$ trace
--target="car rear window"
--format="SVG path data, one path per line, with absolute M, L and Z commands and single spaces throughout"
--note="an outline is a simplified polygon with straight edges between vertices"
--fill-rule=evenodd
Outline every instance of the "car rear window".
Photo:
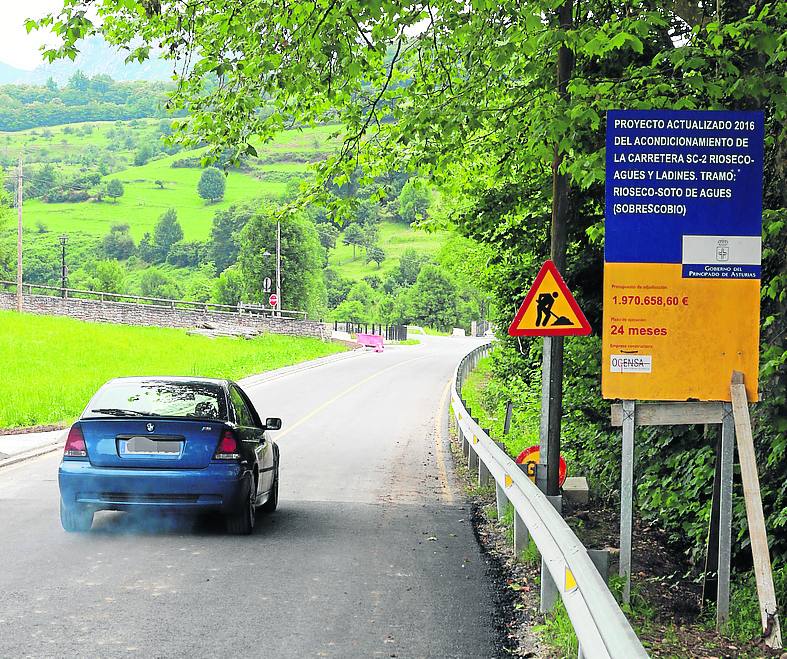
M 225 394 L 223 388 L 217 384 L 197 382 L 179 382 L 160 380 L 147 380 L 131 382 L 120 381 L 104 385 L 97 393 L 86 408 L 82 418 L 154 416 L 224 420 L 228 419 Z

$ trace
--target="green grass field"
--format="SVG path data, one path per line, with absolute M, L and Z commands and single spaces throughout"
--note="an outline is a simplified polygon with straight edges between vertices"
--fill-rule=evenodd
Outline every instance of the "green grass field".
M 156 222 L 168 208 L 176 208 L 186 240 L 203 240 L 208 237 L 214 213 L 235 203 L 262 197 L 277 198 L 283 194 L 287 183 L 276 181 L 262 181 L 248 174 L 233 171 L 228 174 L 224 199 L 216 203 L 209 203 L 198 196 L 197 186 L 202 170 L 194 168 L 174 168 L 170 166 L 172 161 L 194 155 L 198 152 L 183 152 L 152 161 L 142 166 L 129 168 L 106 177 L 120 179 L 124 185 L 124 195 L 116 201 L 69 203 L 45 203 L 39 200 L 30 200 L 24 207 L 26 224 L 33 227 L 40 221 L 52 232 L 60 233 L 75 231 L 99 237 L 105 235 L 113 224 L 128 223 L 135 239 L 139 240 L 145 232 L 152 232 Z M 160 179 L 164 184 L 163 190 L 154 183 Z
M 252 340 L 190 336 L 183 330 L 90 323 L 67 318 L 0 312 L 0 370 L 5 376 L 0 381 L 0 428 L 20 427 L 71 421 L 79 415 L 96 389 L 110 378 L 128 375 L 192 375 L 238 378 L 343 351 L 343 346 L 314 339 L 274 335 L 265 335 Z
M 364 248 L 356 247 L 356 257 L 353 261 L 353 247 L 341 244 L 341 236 L 337 242 L 337 247 L 329 253 L 329 266 L 340 275 L 356 281 L 373 274 L 383 277 L 398 266 L 400 256 L 405 249 L 411 248 L 422 254 L 435 255 L 450 234 L 446 232 L 429 233 L 412 229 L 408 226 L 398 222 L 387 221 L 380 224 L 379 244 L 385 252 L 386 258 L 379 267 L 374 263 L 366 263 L 366 256 Z

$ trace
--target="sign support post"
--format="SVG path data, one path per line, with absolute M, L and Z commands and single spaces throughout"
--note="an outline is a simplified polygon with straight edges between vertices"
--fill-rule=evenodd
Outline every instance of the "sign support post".
M 716 598 L 717 612 L 717 631 L 721 631 L 722 627 L 728 622 L 729 616 L 732 519 L 732 504 L 733 474 L 735 443 L 735 430 L 731 403 L 723 403 L 723 412 L 721 438 L 720 465 L 720 495 L 719 500 L 717 590 Z
M 549 444 L 549 419 L 552 378 L 551 373 L 551 347 L 552 337 L 546 336 L 543 340 L 542 371 L 542 386 L 539 440 L 540 440 L 539 461 L 536 470 L 536 484 L 542 492 L 547 493 Z
M 619 575 L 625 578 L 623 593 L 623 603 L 630 604 L 631 578 L 632 545 L 633 503 L 634 455 L 635 401 L 626 400 L 622 402 L 623 408 L 623 425 L 621 467 L 621 495 Z

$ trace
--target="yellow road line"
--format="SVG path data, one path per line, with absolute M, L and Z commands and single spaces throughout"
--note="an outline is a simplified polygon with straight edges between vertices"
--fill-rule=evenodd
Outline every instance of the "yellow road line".
M 286 429 L 276 434 L 274 438 L 277 442 L 285 436 L 311 419 L 321 412 L 335 403 L 343 397 L 361 387 L 370 381 L 394 369 L 419 360 L 425 359 L 428 355 L 403 361 L 386 368 L 371 375 L 349 387 L 313 410 Z
M 435 445 L 435 454 L 441 485 L 441 498 L 448 503 L 452 503 L 454 499 L 453 494 L 448 482 L 447 471 L 443 446 L 442 420 L 450 388 L 451 380 L 446 384 L 437 410 L 435 416 L 435 433 L 434 437 Z

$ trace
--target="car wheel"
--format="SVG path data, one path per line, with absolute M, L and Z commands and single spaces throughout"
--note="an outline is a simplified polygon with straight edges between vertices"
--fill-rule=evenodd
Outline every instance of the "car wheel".
M 60 518 L 63 529 L 68 532 L 86 532 L 90 530 L 92 525 L 94 513 L 92 510 L 81 506 L 67 506 L 61 498 L 60 505 Z
M 277 467 L 272 487 L 267 500 L 261 507 L 262 511 L 267 514 L 273 513 L 276 510 L 278 502 L 279 478 L 278 468 Z
M 237 512 L 227 517 L 226 524 L 228 532 L 235 535 L 250 535 L 255 525 L 256 508 L 255 503 L 256 503 L 255 488 L 252 486 L 253 478 L 246 478 L 246 484 L 247 492 L 243 497 L 239 508 Z

